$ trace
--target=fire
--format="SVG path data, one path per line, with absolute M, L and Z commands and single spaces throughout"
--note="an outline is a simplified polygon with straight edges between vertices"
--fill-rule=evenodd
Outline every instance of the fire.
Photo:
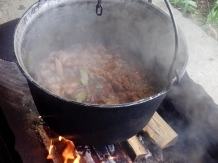
M 75 159 L 73 163 L 80 163 L 80 157 L 77 153 L 77 158 Z
M 53 147 L 52 140 L 51 141 L 49 149 L 49 153 L 47 157 L 47 159 L 52 159 L 52 157 L 51 152 Z
M 63 138 L 61 138 L 61 142 L 63 140 L 67 145 L 62 154 L 62 155 L 64 158 L 64 163 L 68 163 L 68 160 L 75 160 L 76 159 L 75 146 L 73 142 L 67 139 Z
M 111 156 L 107 159 L 112 160 L 116 158 L 116 157 Z
M 63 159 L 63 163 L 80 163 L 80 157 L 78 153 L 76 152 L 74 143 L 73 142 L 69 140 L 64 138 L 64 137 L 59 136 L 58 141 L 59 139 L 59 145 L 60 143 L 65 146 L 65 148 L 59 153 L 62 155 Z M 54 146 L 54 145 L 51 140 L 51 143 L 49 149 L 49 153 L 47 157 L 47 159 L 52 159 L 52 157 L 51 152 Z M 58 148 L 58 145 L 57 147 L 55 143 L 56 148 Z

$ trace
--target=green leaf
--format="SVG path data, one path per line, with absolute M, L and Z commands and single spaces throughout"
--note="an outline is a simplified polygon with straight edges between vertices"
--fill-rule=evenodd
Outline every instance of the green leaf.
M 86 91 L 85 90 L 81 91 L 81 92 L 77 94 L 76 98 L 76 102 L 82 102 L 86 97 Z
M 197 6 L 196 2 L 192 1 L 188 1 L 188 4 L 194 7 L 198 7 Z
M 185 3 L 184 10 L 185 14 L 187 12 L 188 4 L 189 3 Z
M 88 78 L 89 80 L 87 72 L 83 70 L 80 70 L 81 80 L 81 82 L 85 85 L 89 84 L 88 83 Z

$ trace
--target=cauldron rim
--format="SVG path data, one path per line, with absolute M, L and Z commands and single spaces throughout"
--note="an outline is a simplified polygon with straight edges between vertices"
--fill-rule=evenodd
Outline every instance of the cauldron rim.
M 15 40 L 18 27 L 23 17 L 30 12 L 30 9 L 38 5 L 39 5 L 40 1 L 36 2 L 21 16 L 21 19 L 19 19 L 14 31 L 14 52 L 16 59 L 16 61 L 15 61 L 23 75 L 33 84 L 40 89 L 45 92 L 52 96 L 53 96 L 66 102 L 74 103 L 74 104 L 83 106 L 87 106 L 87 108 L 91 107 L 100 108 L 119 108 L 131 106 L 149 101 L 162 95 L 167 93 L 174 83 L 178 82 L 176 76 L 169 82 L 166 88 L 165 88 L 161 91 L 151 96 L 137 101 L 126 103 L 121 104 L 103 105 L 87 103 L 83 103 L 77 102 L 76 101 L 61 97 L 49 91 L 40 85 L 30 76 L 28 72 L 24 71 L 26 70 L 25 66 L 23 66 L 19 60 L 18 56 L 16 54 L 16 45 Z M 185 71 L 188 61 L 188 56 L 187 43 L 185 39 L 184 35 L 181 31 L 180 27 L 178 27 L 179 32 L 179 36 L 182 38 L 184 45 L 186 54 L 185 55 L 183 66 L 179 75 L 181 77 L 184 75 Z M 167 17 L 171 20 L 170 16 L 166 14 L 166 13 L 156 6 L 149 2 L 143 1 L 139 1 L 138 3 L 149 5 L 153 7 L 158 12 L 163 15 Z M 131 3 L 134 1 L 130 0 L 124 0 L 125 3 Z M 92 1 L 83 0 L 79 2 L 88 2 L 90 3 Z M 117 0 L 112 0 L 111 2 L 107 2 L 105 3 L 110 3 L 117 2 Z M 78 0 L 72 0 L 72 2 L 78 2 Z M 123 0 L 120 0 L 120 2 L 123 2 Z M 43 1 L 45 0 L 41 0 Z

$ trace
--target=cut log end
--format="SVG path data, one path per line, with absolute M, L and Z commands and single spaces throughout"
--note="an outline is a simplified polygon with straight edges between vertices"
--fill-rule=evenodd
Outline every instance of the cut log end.
M 147 133 L 152 140 L 162 149 L 166 148 L 173 145 L 177 142 L 178 138 L 178 134 L 167 124 L 157 112 L 155 112 L 153 116 L 147 125 L 143 128 L 143 132 Z
M 148 153 L 144 146 L 141 143 L 136 136 L 134 136 L 130 138 L 126 141 L 121 143 L 122 147 L 125 149 L 132 161 L 136 161 L 139 160 L 147 155 Z

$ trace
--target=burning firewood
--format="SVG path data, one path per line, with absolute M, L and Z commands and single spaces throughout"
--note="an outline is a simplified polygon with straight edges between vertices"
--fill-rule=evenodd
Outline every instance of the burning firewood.
M 123 154 L 119 153 L 116 157 L 115 145 L 105 146 L 75 146 L 73 142 L 60 136 L 59 135 L 59 139 L 51 139 L 48 135 L 48 131 L 46 131 L 43 125 L 38 125 L 37 130 L 45 146 L 49 153 L 47 159 L 52 159 L 54 163 L 68 163 L 69 161 L 73 163 L 80 163 L 84 162 L 89 163 L 95 163 L 96 159 L 92 155 L 91 150 L 94 150 L 97 157 L 98 161 L 108 163 L 114 163 L 121 158 L 123 158 L 127 161 L 129 157 L 133 161 L 138 161 L 143 158 L 147 160 L 145 157 L 149 155 L 149 150 L 147 150 L 145 146 L 140 142 L 137 136 L 134 136 L 125 141 L 120 144 L 125 150 L 127 154 Z M 172 128 L 160 117 L 156 111 L 152 118 L 147 125 L 143 128 L 143 132 L 146 132 L 149 137 L 162 149 L 175 144 L 178 138 L 178 136 Z
M 50 132 L 53 132 L 49 129 L 46 129 L 45 131 L 45 126 L 42 124 L 41 124 L 37 126 L 37 130 L 42 140 L 42 141 L 46 148 L 48 152 L 47 160 L 48 159 L 54 160 L 53 161 L 53 163 L 95 163 L 95 162 L 92 158 L 91 154 L 90 149 L 86 147 L 82 149 L 78 146 L 76 147 L 73 142 L 60 136 L 58 138 L 52 139 L 48 136 Z M 82 159 L 81 157 L 82 155 Z
M 51 140 L 46 133 L 46 131 L 44 129 L 43 125 L 38 125 L 37 128 L 37 130 L 43 142 L 43 143 L 48 151 L 49 153 L 48 157 L 46 158 L 51 159 L 52 159 L 54 163 L 62 163 L 61 159 L 58 152 L 57 151 L 55 146 L 53 146 L 51 142 L 52 142 Z
M 108 163 L 117 163 L 114 161 L 114 158 L 117 158 L 112 156 L 111 153 L 112 151 L 113 155 L 115 151 L 111 150 L 109 151 L 109 146 L 95 146 L 91 147 L 93 148 L 97 156 L 99 161 L 101 162 Z M 111 145 L 110 147 L 111 147 L 113 146 L 115 149 L 114 145 Z

